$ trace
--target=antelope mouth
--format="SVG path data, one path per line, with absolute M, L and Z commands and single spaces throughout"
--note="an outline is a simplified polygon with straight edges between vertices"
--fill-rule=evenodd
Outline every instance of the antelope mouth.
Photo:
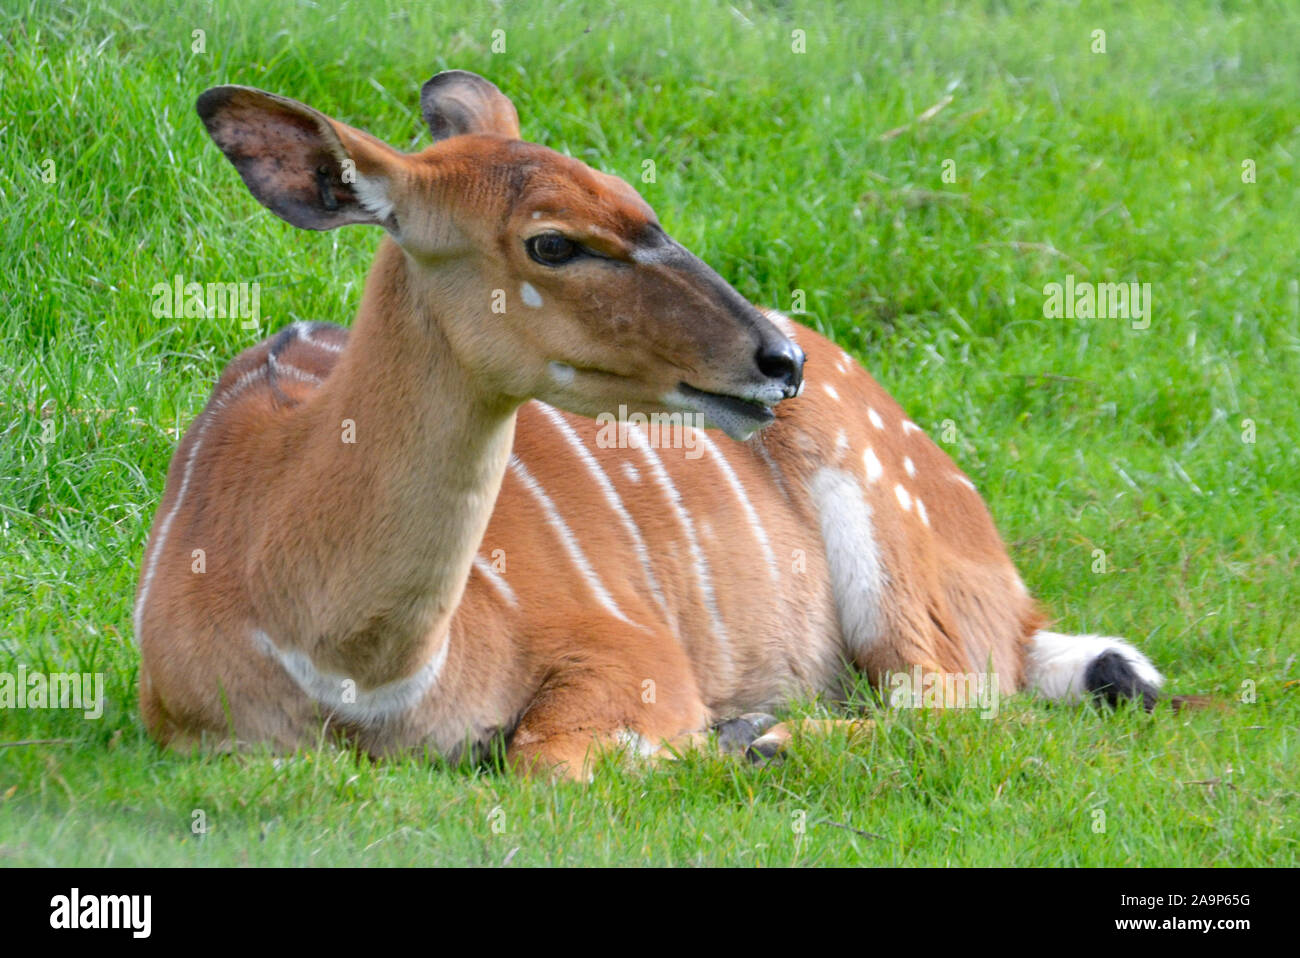
M 707 424 L 723 430 L 731 439 L 745 441 L 758 430 L 774 421 L 775 415 L 770 404 L 763 401 L 701 390 L 681 382 L 675 391 L 666 398 L 672 404 L 703 415 Z

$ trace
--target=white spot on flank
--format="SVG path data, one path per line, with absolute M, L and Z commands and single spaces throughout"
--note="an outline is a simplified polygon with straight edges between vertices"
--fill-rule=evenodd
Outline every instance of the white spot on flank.
M 872 521 L 872 512 L 856 479 L 848 472 L 824 466 L 815 473 L 808 487 L 817 510 L 830 573 L 831 582 L 844 639 L 851 654 L 859 654 L 879 641 L 882 630 L 881 604 L 887 582 Z
M 836 444 L 836 451 L 841 454 L 848 449 L 849 445 L 847 435 L 844 430 L 840 430 L 837 435 Z
M 911 497 L 905 488 L 900 484 L 896 484 L 894 489 L 897 500 L 904 511 L 909 511 L 911 504 Z
M 839 395 L 833 386 L 828 383 L 823 383 L 823 390 L 834 400 L 839 400 Z
M 761 548 L 768 566 L 770 576 L 774 583 L 779 581 L 779 572 L 774 554 L 764 527 L 731 465 L 716 445 L 703 431 L 699 431 L 697 437 L 703 446 L 705 451 L 718 465 L 745 513 L 751 528 Z
M 601 605 L 618 619 L 630 625 L 637 625 L 624 615 L 591 566 L 574 535 L 545 491 L 517 456 L 511 456 L 510 468 L 539 505 L 548 523 L 556 534 L 569 557 Z
M 883 429 L 884 425 L 882 420 L 878 413 L 872 408 L 868 408 L 868 418 L 873 426 L 878 429 Z
M 612 483 L 595 457 L 577 433 L 558 411 L 549 405 L 538 402 L 538 408 L 566 439 L 599 487 L 607 503 L 616 515 L 630 539 L 656 603 L 666 619 L 670 618 L 665 598 L 653 572 L 649 553 L 638 526 L 625 507 Z
M 913 421 L 904 419 L 902 423 L 903 434 L 906 435 L 913 431 L 920 432 L 922 431 L 920 427 L 916 425 Z
M 540 308 L 543 304 L 541 295 L 531 283 L 526 281 L 521 284 L 520 291 L 521 298 L 524 304 L 532 308 Z
M 869 482 L 875 482 L 883 475 L 883 467 L 874 453 L 872 449 L 868 448 L 864 453 L 863 458 L 866 477 Z
M 910 457 L 904 457 L 904 469 L 909 477 L 914 477 L 916 473 L 916 470 L 913 462 Z
M 1094 635 L 1069 635 L 1040 630 L 1032 637 L 1026 663 L 1028 683 L 1037 693 L 1046 698 L 1068 702 L 1078 702 L 1086 693 L 1084 682 L 1088 668 L 1092 661 L 1107 651 L 1117 651 L 1143 682 L 1159 689 L 1164 679 L 1144 654 L 1123 639 Z
M 954 480 L 963 484 L 973 492 L 977 492 L 975 485 L 966 477 L 962 475 L 954 473 L 949 477 Z
M 302 691 L 312 699 L 349 722 L 366 725 L 378 724 L 407 712 L 421 701 L 436 684 L 448 656 L 450 641 L 446 639 L 432 658 L 413 675 L 370 689 L 361 689 L 347 676 L 319 670 L 304 652 L 279 648 L 265 632 L 256 628 L 253 632 L 254 645 L 263 653 L 277 660 Z
M 481 556 L 476 555 L 473 563 L 474 567 L 506 600 L 513 607 L 517 606 L 517 598 L 513 590 L 504 577 L 497 573 L 490 562 Z
M 922 500 L 918 497 L 915 501 L 917 512 L 924 525 L 929 526 L 930 524 L 927 511 Z
M 641 480 L 640 472 L 631 461 L 624 460 L 621 464 L 622 469 L 629 482 L 635 484 L 639 484 Z

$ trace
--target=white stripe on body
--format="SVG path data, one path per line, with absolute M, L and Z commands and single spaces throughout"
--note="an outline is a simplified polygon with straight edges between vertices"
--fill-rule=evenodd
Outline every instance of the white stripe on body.
M 580 547 L 579 542 L 561 516 L 549 496 L 516 455 L 511 455 L 510 468 L 540 506 L 547 521 L 561 542 L 572 561 L 601 605 L 614 616 L 629 625 L 642 627 L 627 618 L 603 584 Z
M 304 321 L 298 321 L 292 324 L 296 337 L 314 347 L 333 353 L 342 353 L 345 348 L 341 345 L 314 339 L 311 333 L 309 324 Z
M 634 519 L 627 510 L 612 483 L 595 457 L 578 434 L 559 412 L 549 405 L 539 402 L 537 406 L 547 418 L 564 436 L 601 489 L 607 503 L 616 514 L 633 543 L 634 550 L 640 562 L 652 595 L 666 621 L 672 621 L 664 594 L 654 574 L 646 544 Z
M 777 487 L 786 501 L 791 502 L 790 495 L 779 466 L 762 443 L 761 436 L 753 442 L 751 447 L 757 451 L 759 455 L 767 465 Z
M 744 511 L 754 534 L 759 543 L 769 570 L 769 576 L 775 584 L 779 584 L 780 575 L 770 541 L 757 513 L 747 496 L 738 476 L 719 448 L 703 430 L 696 430 L 697 437 L 707 453 L 718 463 L 720 469 Z
M 225 408 L 254 382 L 266 376 L 269 367 L 264 363 L 243 374 L 226 390 L 215 397 L 210 403 L 210 408 L 201 413 L 196 421 L 198 430 L 187 456 L 180 487 L 173 505 L 159 524 L 155 544 L 146 557 L 145 571 L 133 613 L 133 628 L 135 643 L 139 643 L 142 618 L 160 557 L 165 548 L 171 526 L 183 503 L 192 479 L 195 462 L 214 413 Z M 195 424 L 191 424 L 191 430 L 196 429 Z
M 191 481 L 195 461 L 211 418 L 209 414 L 204 413 L 185 463 L 180 486 L 175 501 L 159 525 L 155 543 L 146 559 L 145 571 L 133 615 L 133 627 L 135 642 L 139 644 L 143 613 L 145 608 L 159 559 L 165 548 L 171 525 L 183 503 Z
M 676 516 L 684 531 L 696 574 L 710 619 L 713 633 L 725 645 L 729 644 L 729 638 L 716 604 L 708 562 L 700 547 L 691 518 L 684 506 L 679 493 L 651 445 L 648 434 L 639 430 L 633 443 L 642 451 L 655 479 L 665 491 Z M 626 424 L 619 424 L 620 431 L 631 428 Z
M 495 589 L 507 602 L 511 607 L 517 607 L 518 601 L 512 588 L 501 574 L 495 570 L 489 561 L 480 555 L 475 555 L 473 563 L 474 567 Z

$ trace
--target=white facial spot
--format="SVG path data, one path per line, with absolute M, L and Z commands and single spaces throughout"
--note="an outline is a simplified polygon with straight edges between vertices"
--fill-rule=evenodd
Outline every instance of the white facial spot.
M 906 489 L 900 484 L 896 484 L 894 491 L 900 505 L 904 511 L 910 510 L 911 498 Z
M 903 462 L 905 470 L 909 477 L 915 477 L 916 471 L 913 461 L 909 457 L 905 457 Z
M 882 466 L 872 449 L 868 448 L 865 452 L 863 458 L 866 477 L 869 482 L 875 482 L 882 476 L 883 472 Z
M 921 520 L 926 526 L 930 525 L 926 509 L 922 500 L 918 497 L 915 501 L 917 509 L 917 512 Z
M 563 387 L 571 384 L 575 376 L 575 369 L 570 365 L 556 361 L 553 361 L 548 364 L 548 373 L 551 379 L 555 384 Z
M 883 430 L 884 426 L 882 419 L 876 411 L 872 408 L 868 408 L 868 417 L 871 423 L 875 428 Z
M 531 218 L 535 220 L 541 218 L 543 212 L 539 211 L 535 211 L 531 214 Z
M 839 393 L 828 383 L 824 383 L 823 388 L 827 395 L 834 400 L 839 400 Z
M 524 304 L 532 308 L 537 308 L 541 307 L 543 303 L 541 295 L 530 283 L 525 281 L 521 284 L 520 292 L 521 298 Z

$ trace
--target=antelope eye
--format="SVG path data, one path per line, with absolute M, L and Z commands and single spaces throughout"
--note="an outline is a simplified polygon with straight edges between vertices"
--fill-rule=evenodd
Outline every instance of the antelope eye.
M 530 238 L 526 241 L 526 248 L 529 255 L 534 261 L 547 266 L 557 266 L 565 264 L 575 258 L 581 252 L 578 244 L 557 232 L 546 232 Z

